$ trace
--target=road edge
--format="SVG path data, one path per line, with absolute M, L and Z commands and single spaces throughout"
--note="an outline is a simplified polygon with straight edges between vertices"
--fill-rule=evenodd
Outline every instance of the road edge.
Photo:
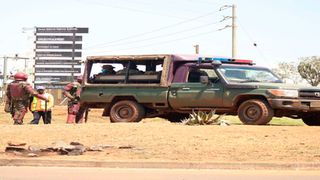
M 320 163 L 316 162 L 312 162 L 281 163 L 267 163 L 261 162 L 257 163 L 241 162 L 211 162 L 207 163 L 185 162 L 136 162 L 104 161 L 87 161 L 65 160 L 52 160 L 30 159 L 0 159 L 0 166 L 24 166 L 47 167 L 92 167 L 115 168 L 152 168 L 175 169 L 233 169 L 246 170 L 253 169 L 260 170 L 258 169 L 269 170 L 320 170 Z

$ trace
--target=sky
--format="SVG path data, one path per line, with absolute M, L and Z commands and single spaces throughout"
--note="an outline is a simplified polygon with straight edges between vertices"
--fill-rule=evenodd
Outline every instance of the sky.
M 227 0 L 102 0 L 27 0 L 15 0 L 3 1 L 0 7 L 0 57 L 17 55 L 25 57 L 32 57 L 34 46 L 33 27 L 89 27 L 89 34 L 83 34 L 83 60 L 86 56 L 97 55 L 150 54 L 195 54 L 194 45 L 198 44 L 200 48 L 200 54 L 222 56 L 231 56 L 231 28 L 220 30 L 231 23 L 230 19 L 220 22 L 224 16 L 231 16 L 231 7 L 219 12 L 221 6 L 235 4 L 237 8 L 237 57 L 244 59 L 252 59 L 258 65 L 273 67 L 279 62 L 288 61 L 298 62 L 298 57 L 313 56 L 319 56 L 320 28 L 320 1 L 316 0 Z

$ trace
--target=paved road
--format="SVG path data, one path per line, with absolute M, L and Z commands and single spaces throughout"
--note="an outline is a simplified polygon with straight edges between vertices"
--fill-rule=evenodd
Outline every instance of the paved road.
M 240 180 L 255 180 L 257 179 L 262 180 L 266 179 L 279 180 L 302 180 L 306 179 L 311 180 L 316 180 L 320 179 L 320 171 L 276 171 L 246 170 L 222 170 L 176 169 L 141 169 L 113 168 L 82 168 L 60 167 L 12 167 L 0 167 L 0 180 L 37 180 L 50 179 L 54 180 L 59 179 L 97 179 L 136 180 L 163 180 L 161 179 L 170 180 L 210 180 L 214 179 L 225 180 L 235 179 Z

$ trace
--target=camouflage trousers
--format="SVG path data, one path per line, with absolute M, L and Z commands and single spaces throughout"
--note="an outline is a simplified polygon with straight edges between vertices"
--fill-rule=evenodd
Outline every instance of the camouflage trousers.
M 29 102 L 28 101 L 20 100 L 15 100 L 14 102 L 13 100 L 13 105 L 12 114 L 13 120 L 15 125 L 22 125 L 23 123 L 23 121 L 24 117 L 28 110 L 28 106 Z
M 84 114 L 86 109 L 84 109 L 86 108 L 79 103 L 80 102 L 75 102 L 69 101 L 68 104 L 68 115 L 76 115 L 75 118 L 75 123 L 82 123 L 83 121 Z

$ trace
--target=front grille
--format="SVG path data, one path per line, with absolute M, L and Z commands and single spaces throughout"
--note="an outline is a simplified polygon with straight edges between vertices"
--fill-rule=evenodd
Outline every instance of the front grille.
M 299 97 L 305 98 L 320 99 L 320 90 L 312 90 L 304 91 L 306 90 L 301 90 L 299 93 Z

